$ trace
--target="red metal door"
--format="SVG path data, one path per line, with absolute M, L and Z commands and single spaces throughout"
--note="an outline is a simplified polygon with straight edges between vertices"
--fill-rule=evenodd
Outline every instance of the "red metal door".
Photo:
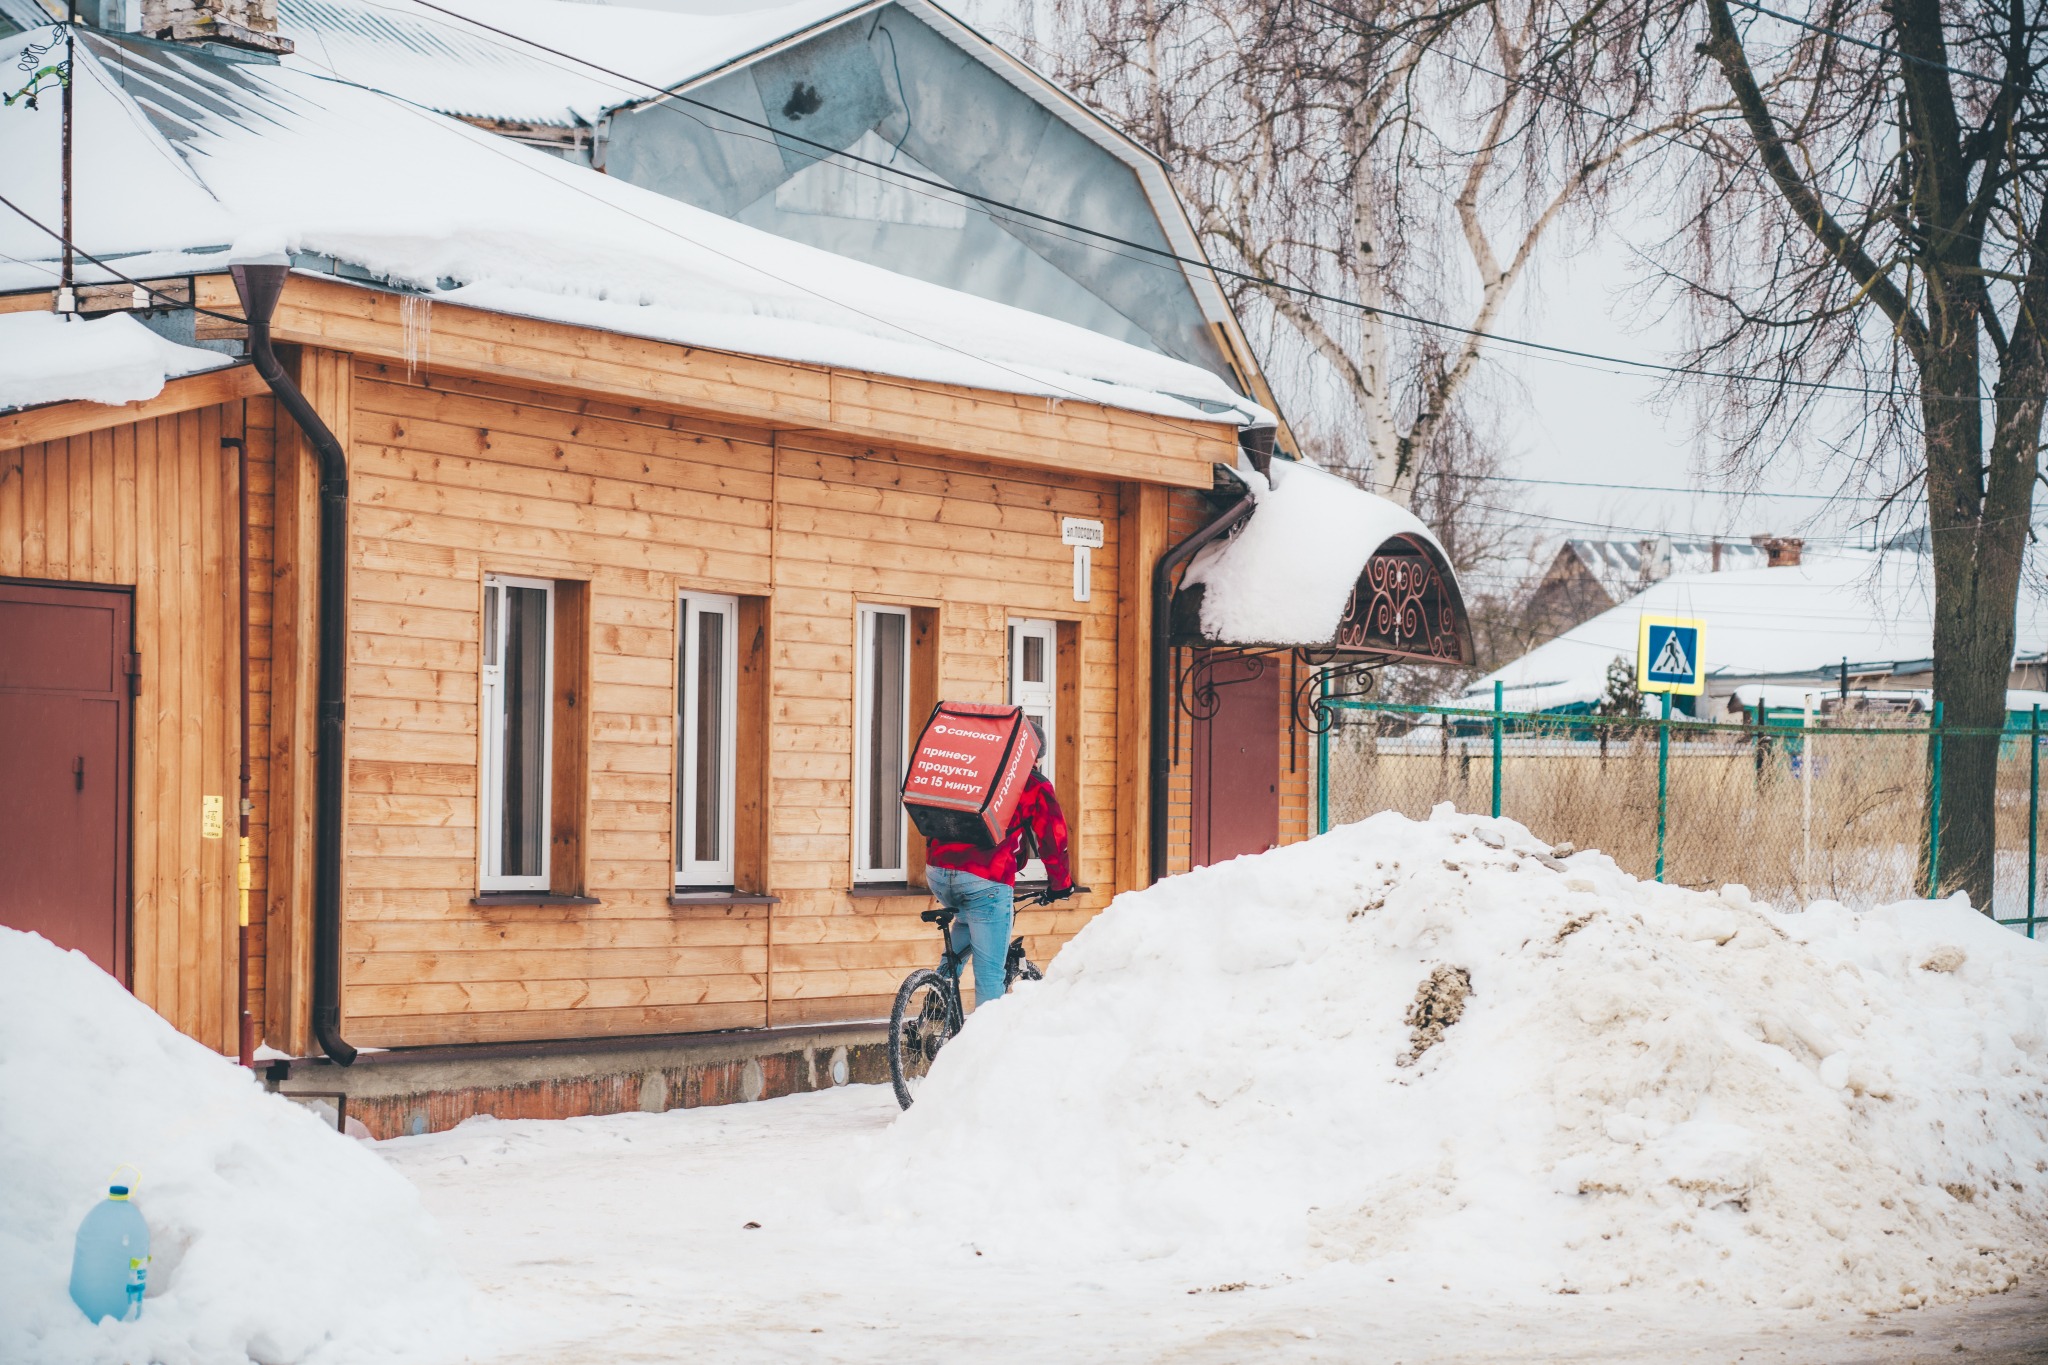
M 61 947 L 78 949 L 125 983 L 128 970 L 127 898 L 130 598 L 126 593 L 0 583 L 0 925 L 39 933 Z
M 1244 854 L 1262 852 L 1278 843 L 1278 773 L 1280 722 L 1279 666 L 1273 657 L 1246 659 L 1233 654 L 1204 652 L 1191 672 L 1194 687 L 1213 690 L 1208 718 L 1193 722 L 1191 862 L 1200 867 Z

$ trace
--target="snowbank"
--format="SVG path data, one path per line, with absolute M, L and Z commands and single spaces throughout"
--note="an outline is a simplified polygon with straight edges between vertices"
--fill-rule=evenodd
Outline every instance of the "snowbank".
M 414 1187 L 364 1144 L 341 1137 L 291 1101 L 268 1095 L 245 1070 L 178 1033 L 78 953 L 61 951 L 38 936 L 0 928 L 0 1223 L 0 1359 L 15 1363 L 233 1362 L 362 1361 L 431 1343 L 464 1328 L 469 1290 L 449 1265 Z M 153 1261 L 144 1316 L 138 1323 L 88 1325 L 67 1294 L 75 1228 L 124 1161 L 141 1168 L 134 1197 L 151 1227 Z
M 119 313 L 92 320 L 68 319 L 51 313 L 26 312 L 0 315 L 0 410 L 61 401 L 83 400 L 113 405 L 155 398 L 168 379 L 227 365 L 231 358 L 215 351 L 179 345 L 151 332 L 132 317 Z
M 1190 562 L 1183 585 L 1206 584 L 1201 615 L 1203 635 L 1217 642 L 1316 645 L 1334 638 L 1347 601 L 1370 557 L 1391 537 L 1406 532 L 1442 550 L 1424 524 L 1401 506 L 1308 464 L 1275 460 L 1270 481 L 1249 466 L 1238 469 L 1255 498 L 1255 511 L 1239 534 L 1206 547 Z
M 2048 952 L 1955 903 L 1910 902 L 1855 916 L 1831 902 L 1780 915 L 1733 885 L 1708 894 L 1635 881 L 1595 851 L 1560 861 L 1516 822 L 1459 815 L 1444 805 L 1425 823 L 1388 812 L 1301 845 L 1235 860 L 1120 897 L 1055 959 L 1046 979 L 979 1013 L 939 1061 L 913 1109 L 878 1142 L 855 1198 L 864 1212 L 1009 1251 L 1068 1259 L 1179 1256 L 1192 1274 L 1241 1281 L 1349 1259 L 1386 1278 L 1487 1292 L 1595 1294 L 1628 1288 L 1782 1307 L 1893 1309 L 2006 1289 L 2044 1253 L 2043 1123 L 2048 1121 Z M 1411 1013 L 1431 982 L 1443 1039 L 1412 1059 L 1432 1020 Z M 1458 968 L 1471 985 L 1455 1023 L 1441 1010 Z

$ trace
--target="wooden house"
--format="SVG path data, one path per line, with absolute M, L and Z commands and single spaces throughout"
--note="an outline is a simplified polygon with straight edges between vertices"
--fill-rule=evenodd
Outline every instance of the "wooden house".
M 1365 665 L 1402 653 L 1388 638 L 1235 642 L 1168 625 L 1189 541 L 1243 527 L 1276 431 L 1232 325 L 1206 330 L 1210 363 L 792 241 L 389 98 L 241 57 L 101 34 L 80 42 L 77 234 L 76 289 L 51 287 L 62 258 L 34 227 L 57 221 L 50 118 L 9 111 L 0 131 L 31 151 L 0 174 L 35 224 L 2 224 L 0 355 L 27 356 L 57 309 L 112 385 L 160 348 L 133 401 L 53 373 L 48 398 L 0 413 L 0 765 L 9 771 L 0 855 L 0 920 L 87 952 L 188 1035 L 233 1054 L 242 990 L 259 1041 L 284 1054 L 690 1033 L 875 1019 L 932 948 L 919 840 L 896 799 L 907 742 L 937 698 L 1020 704 L 1041 724 L 1086 896 L 1017 918 L 1033 958 L 1046 962 L 1120 889 L 1311 834 L 1308 682 L 1335 659 Z M 1439 571 L 1430 605 L 1470 653 L 1450 571 L 1420 529 L 1382 551 Z M 1176 265 L 1197 320 L 1216 281 Z M 400 191 L 370 222 L 350 214 L 379 195 L 382 175 Z

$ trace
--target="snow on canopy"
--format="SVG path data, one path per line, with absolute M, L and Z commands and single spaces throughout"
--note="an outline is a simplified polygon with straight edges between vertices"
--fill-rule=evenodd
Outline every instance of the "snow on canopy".
M 159 395 L 167 379 L 228 365 L 231 358 L 213 351 L 176 344 L 151 332 L 129 315 L 115 314 L 91 321 L 46 313 L 28 312 L 0 315 L 0 410 L 60 401 L 85 400 L 111 405 L 145 400 Z
M 393 1360 L 442 1351 L 454 1358 L 478 1324 L 470 1314 L 471 1290 L 454 1268 L 416 1189 L 365 1145 L 337 1133 L 307 1108 L 265 1091 L 252 1073 L 182 1034 L 79 952 L 59 949 L 37 935 L 0 927 L 0 1213 L 0 1357 L 14 1365 L 121 1365 L 125 1362 L 268 1362 Z M 138 1322 L 89 1324 L 67 1294 L 72 1247 L 79 1223 L 106 1193 L 121 1162 L 137 1168 L 133 1197 L 151 1231 L 145 1308 Z
M 1204 584 L 1200 624 L 1207 640 L 1229 644 L 1322 645 L 1333 639 L 1348 599 L 1369 558 L 1396 535 L 1408 535 L 1425 542 L 1449 565 L 1440 545 L 1420 520 L 1402 507 L 1310 464 L 1275 460 L 1270 479 L 1242 465 L 1239 470 L 1255 500 L 1255 509 L 1241 532 L 1198 551 L 1184 575 L 1183 587 Z
M 281 0 L 278 9 L 279 33 L 297 43 L 296 64 L 377 87 L 419 104 L 448 113 L 563 126 L 594 123 L 608 108 L 651 96 L 650 85 L 669 88 L 732 63 L 782 39 L 860 7 L 848 0 L 803 0 L 723 15 L 662 13 L 646 9 L 542 0 L 453 0 L 442 7 L 499 29 L 530 36 L 565 54 L 567 60 L 408 0 L 376 0 L 368 5 L 341 0 Z
M 1809 546 L 1798 566 L 1673 575 L 1542 645 L 1468 687 L 1459 705 L 1490 706 L 1496 679 L 1504 685 L 1503 703 L 1510 710 L 1536 711 L 1596 701 L 1604 694 L 1606 668 L 1618 655 L 1634 663 L 1642 614 L 1703 619 L 1703 651 L 1709 680 L 1832 671 L 1844 660 L 1927 658 L 1932 654 L 1933 583 L 1928 555 L 1847 550 L 1817 551 Z M 2017 650 L 2032 654 L 2048 644 L 2048 606 L 2039 594 L 2020 593 Z
M 1701 891 L 1636 880 L 1594 850 L 1560 859 L 1520 823 L 1457 813 L 1444 803 L 1424 822 L 1388 812 L 1295 845 L 1210 866 L 1120 895 L 1053 960 L 1044 978 L 980 1009 L 937 1059 L 913 1107 L 861 1157 L 848 1201 L 905 1240 L 1056 1257 L 1083 1283 L 1093 1261 L 1161 1260 L 1191 1283 L 1272 1282 L 1341 1260 L 1408 1285 L 1491 1294 L 1649 1294 L 1787 1309 L 1886 1311 L 2007 1290 L 2048 1251 L 2048 1192 L 2036 1168 L 2048 1106 L 2048 950 L 1954 901 L 1910 901 L 1855 914 L 1828 900 L 1791 913 L 1755 902 L 1741 885 Z
M 1184 420 L 1216 421 L 1191 399 L 1235 407 L 1220 420 L 1274 420 L 1207 370 L 1054 319 L 943 288 L 772 235 L 519 145 L 404 101 L 323 78 L 296 56 L 279 66 L 230 65 L 163 49 L 124 48 L 96 35 L 80 45 L 76 157 L 78 243 L 135 278 L 224 269 L 232 257 L 285 250 L 331 257 L 437 300 L 688 345 L 1061 400 L 1077 399 Z M 0 191 L 46 225 L 58 222 L 59 121 L 53 105 L 0 109 L 0 138 L 8 147 Z M 28 221 L 0 214 L 0 290 L 46 288 L 56 282 L 53 242 Z M 11 64 L 28 41 L 49 41 L 52 29 L 0 41 L 0 65 Z M 81 281 L 112 278 L 82 262 Z

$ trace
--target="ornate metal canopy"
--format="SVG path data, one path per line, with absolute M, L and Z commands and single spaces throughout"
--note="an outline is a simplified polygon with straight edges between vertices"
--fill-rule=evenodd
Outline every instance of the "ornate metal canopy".
M 1454 574 L 1434 545 L 1421 536 L 1402 533 L 1385 540 L 1368 559 L 1327 641 L 1311 645 L 1271 641 L 1213 640 L 1203 633 L 1200 616 L 1205 585 L 1197 583 L 1175 593 L 1171 613 L 1171 644 L 1205 649 L 1257 652 L 1298 649 L 1310 663 L 1373 667 L 1396 662 L 1471 665 L 1475 659 L 1469 618 Z

